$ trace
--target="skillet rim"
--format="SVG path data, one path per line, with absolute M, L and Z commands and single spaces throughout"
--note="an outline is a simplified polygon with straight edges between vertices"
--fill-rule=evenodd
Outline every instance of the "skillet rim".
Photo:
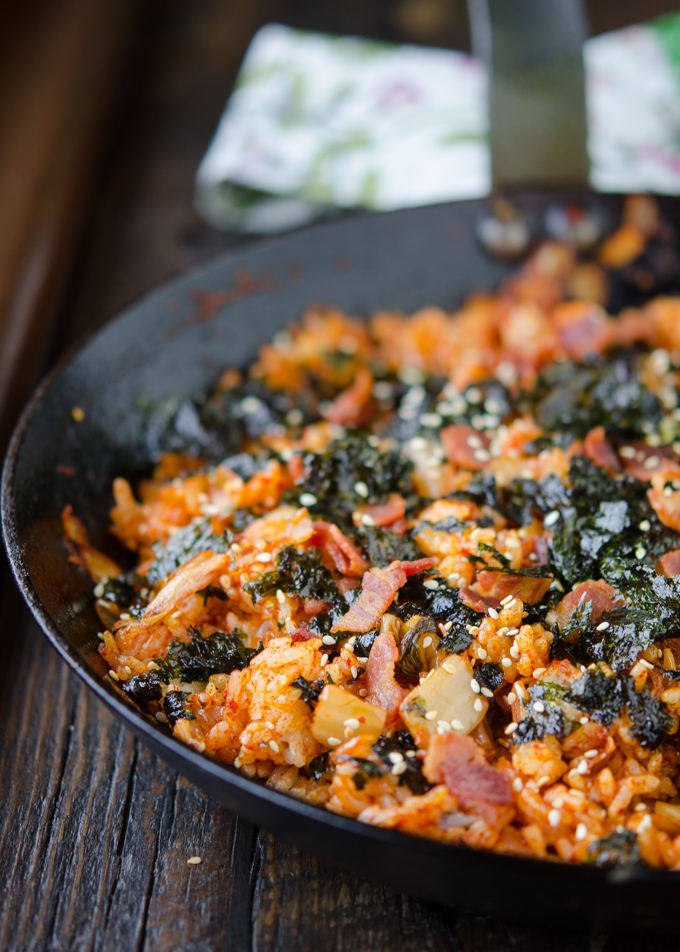
M 102 334 L 110 333 L 117 324 L 154 301 L 219 268 L 229 268 L 258 252 L 285 245 L 289 234 L 257 241 L 242 249 L 224 251 L 184 269 L 149 289 L 141 296 L 91 330 L 79 336 L 35 388 L 12 433 L 3 466 L 0 487 L 0 498 L 3 539 L 12 575 L 39 628 L 64 661 L 86 685 L 138 737 L 180 773 L 188 774 L 176 764 L 190 767 L 190 781 L 201 787 L 194 775 L 203 774 L 213 782 L 221 782 L 276 809 L 292 813 L 297 819 L 371 842 L 381 843 L 403 853 L 414 850 L 443 862 L 471 863 L 480 868 L 489 867 L 489 875 L 504 876 L 532 872 L 536 878 L 549 870 L 567 880 L 577 878 L 582 889 L 588 880 L 604 893 L 637 884 L 668 886 L 680 884 L 680 870 L 601 868 L 501 853 L 451 844 L 364 823 L 328 811 L 241 775 L 235 768 L 188 747 L 122 697 L 115 688 L 98 676 L 71 644 L 52 619 L 34 587 L 23 558 L 16 525 L 15 486 L 17 468 L 26 435 L 60 377 L 83 349 Z M 318 235 L 369 219 L 407 216 L 429 208 L 486 207 L 486 199 L 474 199 L 380 213 L 363 213 L 313 225 L 293 233 Z M 356 864 L 329 859 L 324 852 L 324 860 L 379 880 L 380 873 L 358 870 Z M 425 888 L 394 887 L 432 901 Z M 295 834 L 277 830 L 277 835 L 296 843 Z M 249 821 L 268 829 L 266 822 Z M 608 193 L 604 198 L 618 198 L 617 193 Z M 305 845 L 302 849 L 315 852 L 314 847 Z M 210 795 L 219 800 L 212 785 Z M 677 196 L 658 196 L 667 200 Z

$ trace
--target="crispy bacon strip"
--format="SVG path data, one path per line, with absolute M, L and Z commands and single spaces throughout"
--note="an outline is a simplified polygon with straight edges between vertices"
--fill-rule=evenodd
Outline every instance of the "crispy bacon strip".
M 326 419 L 333 423 L 344 425 L 360 425 L 364 420 L 372 402 L 372 389 L 374 381 L 372 374 L 366 367 L 362 367 L 357 373 L 356 377 L 351 386 L 338 395 L 331 405 L 323 414 Z
M 666 495 L 664 490 L 656 486 L 648 491 L 647 495 L 651 505 L 653 507 L 662 523 L 670 528 L 680 531 L 680 491 L 676 491 Z
M 392 602 L 399 588 L 404 585 L 408 576 L 432 567 L 435 563 L 433 558 L 425 558 L 414 561 L 395 561 L 385 568 L 372 568 L 364 574 L 362 582 L 362 593 L 346 614 L 336 621 L 330 632 L 342 631 L 367 632 L 374 626 Z
M 473 610 L 481 613 L 488 614 L 489 608 L 499 608 L 500 604 L 500 600 L 492 596 L 484 596 L 469 586 L 465 586 L 459 590 L 459 597 L 464 604 Z
M 477 575 L 471 589 L 480 595 L 487 603 L 491 599 L 501 602 L 505 597 L 512 595 L 520 599 L 525 603 L 534 604 L 542 599 L 549 588 L 552 581 L 552 577 L 533 577 L 516 575 L 486 570 L 481 570 Z
M 621 465 L 618 456 L 612 446 L 606 439 L 604 428 L 599 426 L 590 431 L 585 438 L 583 446 L 583 454 L 594 462 L 599 466 L 605 468 L 611 473 L 620 471 Z
M 376 526 L 391 526 L 404 518 L 406 506 L 406 501 L 400 494 L 391 494 L 387 502 L 382 504 L 368 505 L 362 506 L 356 511 L 359 518 L 359 525 L 362 516 L 367 515 Z
M 512 798 L 509 778 L 502 772 L 488 765 L 481 749 L 470 737 L 449 733 L 433 736 L 424 763 L 424 774 L 433 783 L 445 783 L 450 793 L 457 797 L 461 807 L 468 808 L 480 804 L 487 804 L 501 806 L 509 804 Z
M 664 554 L 658 561 L 656 567 L 658 572 L 670 578 L 680 575 L 680 548 Z
M 368 692 L 365 699 L 370 703 L 379 706 L 391 717 L 395 717 L 401 704 L 408 692 L 399 685 L 394 677 L 395 663 L 399 658 L 399 651 L 393 634 L 388 631 L 382 631 L 377 637 L 372 647 L 367 664 L 367 682 Z
M 198 554 L 177 569 L 170 575 L 166 583 L 147 607 L 137 624 L 141 628 L 148 628 L 166 615 L 183 599 L 210 585 L 216 577 L 224 572 L 229 564 L 231 557 L 229 553 L 214 553 L 211 549 Z
M 445 428 L 439 433 L 447 459 L 458 466 L 473 470 L 481 470 L 486 466 L 490 458 L 487 451 L 489 443 L 489 438 L 471 427 L 456 424 Z
M 582 601 L 588 601 L 592 603 L 591 620 L 595 621 L 604 613 L 609 611 L 616 605 L 618 600 L 614 589 L 602 579 L 597 581 L 588 581 L 581 583 L 565 596 L 556 608 L 557 624 L 561 630 L 566 626 L 573 613 Z
M 331 559 L 338 571 L 344 575 L 358 576 L 367 571 L 370 565 L 356 546 L 344 536 L 340 529 L 334 524 L 322 521 L 313 523 L 313 534 L 311 538 L 311 544 L 318 548 Z

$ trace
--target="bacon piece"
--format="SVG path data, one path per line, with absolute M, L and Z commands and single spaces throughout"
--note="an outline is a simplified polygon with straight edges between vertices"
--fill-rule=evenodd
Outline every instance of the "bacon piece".
M 552 311 L 552 319 L 563 349 L 574 359 L 581 360 L 589 355 L 602 353 L 615 339 L 615 326 L 600 306 L 592 302 L 575 301 L 560 304 Z
M 459 597 L 465 605 L 477 612 L 488 614 L 489 608 L 499 608 L 500 604 L 500 600 L 493 597 L 486 597 L 482 595 L 469 586 L 465 586 L 459 590 Z
M 352 385 L 337 396 L 330 406 L 322 415 L 330 422 L 343 425 L 359 425 L 365 422 L 371 410 L 372 398 L 372 389 L 374 381 L 372 374 L 366 367 L 362 367 L 358 372 Z
M 468 808 L 480 804 L 489 804 L 499 806 L 510 804 L 512 798 L 509 778 L 503 772 L 487 765 L 481 748 L 469 737 L 449 733 L 433 736 L 424 763 L 424 774 L 433 783 L 445 783 L 450 793 L 457 797 L 461 807 Z
M 359 550 L 341 531 L 335 524 L 321 521 L 313 523 L 312 544 L 323 551 L 333 562 L 337 570 L 344 575 L 359 575 L 368 570 L 370 565 Z
M 573 613 L 582 602 L 588 601 L 592 603 L 591 620 L 595 621 L 604 613 L 610 611 L 619 601 L 613 588 L 603 580 L 587 581 L 581 583 L 565 596 L 556 608 L 557 623 L 560 629 L 564 629 L 568 623 Z
M 147 628 L 165 616 L 182 600 L 211 584 L 217 576 L 223 573 L 229 564 L 231 557 L 229 553 L 214 553 L 211 549 L 198 554 L 174 571 L 160 591 L 146 608 L 138 623 L 138 628 Z
M 473 470 L 481 470 L 486 466 L 490 458 L 488 452 L 489 438 L 471 427 L 455 424 L 445 428 L 439 433 L 447 459 L 458 466 Z
M 654 448 L 638 443 L 633 445 L 637 452 L 634 459 L 623 459 L 623 465 L 626 473 L 641 481 L 648 481 L 655 477 L 665 476 L 670 479 L 680 477 L 680 466 L 677 459 L 668 448 Z
M 358 577 L 346 576 L 337 580 L 337 585 L 340 591 L 344 595 L 348 591 L 349 591 L 361 585 L 361 581 Z
M 310 616 L 314 616 L 328 610 L 331 606 L 329 603 L 320 599 L 312 598 L 304 598 L 304 611 Z
M 301 625 L 291 636 L 291 644 L 294 644 L 307 641 L 317 636 L 313 635 L 311 631 Z
M 336 621 L 331 629 L 332 633 L 338 631 L 367 632 L 373 627 L 392 602 L 399 588 L 404 585 L 408 576 L 432 567 L 435 559 L 425 558 L 414 561 L 394 561 L 385 568 L 372 568 L 364 574 L 362 582 L 362 593 L 346 614 Z
M 658 561 L 656 565 L 657 571 L 667 577 L 674 577 L 680 574 L 680 548 L 664 554 Z
M 376 526 L 390 526 L 394 523 L 403 519 L 405 512 L 406 504 L 405 500 L 400 494 L 391 494 L 387 502 L 382 504 L 360 506 L 357 511 L 358 520 L 357 524 L 361 524 L 361 516 L 368 515 Z
M 662 488 L 654 488 L 647 491 L 647 496 L 652 506 L 663 524 L 680 532 L 680 491 L 672 492 L 667 496 Z
M 493 599 L 500 603 L 506 596 L 513 595 L 526 603 L 533 604 L 541 600 L 549 588 L 553 577 L 536 577 L 515 575 L 487 570 L 481 570 L 477 575 L 471 588 L 486 600 Z
M 368 692 L 366 696 L 366 701 L 383 709 L 391 719 L 395 717 L 401 704 L 408 692 L 398 684 L 394 676 L 395 664 L 399 657 L 399 651 L 393 634 L 388 631 L 382 631 L 376 638 L 371 649 L 367 663 L 366 678 Z
M 621 470 L 621 465 L 617 454 L 611 445 L 606 439 L 604 428 L 601 425 L 588 432 L 583 445 L 583 455 L 591 459 L 597 465 L 608 470 L 611 474 Z

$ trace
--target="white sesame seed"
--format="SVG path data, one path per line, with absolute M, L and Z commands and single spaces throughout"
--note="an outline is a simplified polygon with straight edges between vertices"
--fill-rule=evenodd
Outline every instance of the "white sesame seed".
M 588 716 L 583 715 L 580 719 L 579 717 L 579 723 L 583 725 L 587 724 L 589 720 Z
M 455 673 L 455 669 L 452 664 L 448 662 L 444 662 L 442 665 L 443 669 L 448 673 L 453 674 Z
M 470 688 L 474 693 L 479 694 L 481 689 L 479 682 L 473 677 L 470 682 Z
M 493 696 L 493 691 L 486 687 L 482 687 L 481 690 L 481 694 L 486 697 L 488 698 L 492 698 Z
M 481 438 L 477 434 L 472 434 L 467 437 L 466 442 L 469 447 L 475 449 L 481 448 L 483 445 Z
M 273 724 L 271 720 L 266 720 L 263 722 L 265 727 L 270 730 L 274 730 L 275 729 L 275 725 Z
M 504 636 L 508 634 L 509 628 L 507 627 L 502 627 L 495 633 L 499 635 L 500 636 Z
M 580 775 L 586 774 L 589 770 L 589 765 L 587 761 L 583 759 L 576 768 L 577 773 Z
M 314 494 L 307 492 L 300 494 L 299 500 L 301 505 L 307 507 L 315 505 L 317 502 L 317 498 Z
M 411 759 L 413 759 L 417 757 L 416 751 L 412 750 L 408 750 L 407 752 L 406 750 L 406 758 Z
M 587 828 L 585 824 L 581 822 L 577 825 L 575 833 L 575 840 L 580 841 L 587 837 L 588 832 Z
M 435 413 L 423 413 L 420 418 L 420 422 L 422 426 L 435 429 L 441 426 L 443 422 L 442 417 Z
M 453 719 L 451 722 L 451 728 L 455 731 L 463 731 L 464 727 L 463 723 L 457 719 Z
M 504 658 L 501 660 L 501 664 L 503 668 L 507 668 L 511 667 L 512 663 L 513 663 L 511 658 Z
M 653 670 L 654 666 L 654 665 L 645 659 L 641 658 L 638 663 L 643 667 L 647 669 L 648 670 Z
M 430 590 L 434 590 L 438 589 L 439 585 L 438 581 L 435 579 L 428 579 L 423 583 L 424 587 Z
M 404 760 L 403 755 L 399 752 L 388 752 L 388 758 L 393 764 L 400 763 Z
M 344 726 L 350 728 L 354 730 L 358 729 L 360 726 L 360 721 L 356 718 L 351 717 L 344 720 Z
M 515 722 L 510 722 L 505 729 L 505 735 L 509 735 L 513 733 L 517 730 L 519 725 Z
M 488 616 L 494 620 L 497 620 L 499 616 L 498 611 L 492 607 L 490 607 L 488 611 Z
M 543 521 L 543 525 L 546 529 L 556 524 L 560 517 L 559 511 L 553 510 L 546 515 Z
M 108 674 L 111 679 L 117 682 L 120 680 L 118 676 L 113 670 L 109 670 Z
M 474 703 L 473 706 L 474 710 L 478 713 L 482 711 L 484 709 L 484 705 L 482 700 L 480 699 L 482 698 L 477 698 Z
M 652 827 L 652 818 L 648 813 L 641 821 L 638 826 L 638 833 L 649 829 Z
M 509 595 L 502 599 L 500 605 L 505 606 L 514 599 L 514 595 Z
M 518 645 L 513 644 L 509 652 L 512 658 L 516 660 L 520 658 L 520 650 Z
M 279 753 L 280 749 L 278 743 L 274 740 L 270 740 L 269 742 L 269 746 L 271 750 L 275 753 Z
M 645 519 L 639 523 L 639 529 L 642 531 L 646 532 L 650 530 L 651 526 L 651 524 L 649 520 Z
M 659 456 L 654 455 L 649 457 L 644 461 L 643 466 L 644 469 L 650 470 L 658 466 L 661 461 Z
M 508 609 L 512 608 L 515 604 L 516 603 L 516 599 L 513 595 L 513 597 L 510 601 L 506 603 L 505 608 Z
M 160 723 L 168 723 L 167 717 L 166 716 L 163 712 L 159 711 L 155 713 L 155 719 Z
M 369 494 L 369 489 L 366 483 L 362 481 L 357 481 L 354 485 L 354 492 L 358 495 L 363 498 L 367 498 Z
M 364 526 L 369 527 L 375 527 L 376 524 L 374 519 L 368 514 L 363 514 L 361 517 L 361 521 Z
M 609 622 L 605 621 L 597 625 L 596 630 L 598 631 L 602 631 L 607 630 L 610 626 Z
M 619 455 L 625 459 L 629 459 L 630 460 L 635 459 L 636 453 L 635 447 L 631 446 L 622 446 L 619 451 Z
M 353 678 L 356 679 L 358 676 L 358 669 L 356 665 L 352 665 L 350 669 Z
M 485 449 L 481 448 L 476 450 L 472 453 L 476 461 L 483 462 L 488 462 L 491 458 L 491 454 Z
M 532 706 L 535 711 L 539 713 L 541 713 L 545 712 L 545 705 L 541 702 L 539 701 L 535 701 Z
M 635 555 L 637 559 L 644 559 L 646 555 L 646 549 L 642 546 L 638 546 L 635 550 Z
M 514 792 L 520 792 L 523 788 L 523 782 L 520 777 L 516 777 L 512 782 L 511 786 Z
M 436 719 L 437 715 L 437 711 L 432 710 L 428 712 L 424 715 L 426 720 L 432 720 Z
M 330 736 L 332 737 L 328 737 L 327 742 L 329 746 L 334 747 L 335 747 L 341 744 L 341 739 L 334 737 Z
M 437 734 L 446 733 L 451 730 L 449 723 L 443 720 L 439 720 L 437 723 Z
M 120 613 L 119 619 L 126 621 L 130 620 L 131 616 L 128 612 Z M 169 617 L 173 618 L 181 616 L 181 611 L 178 611 Z
M 201 864 L 202 860 L 202 858 L 198 856 L 192 856 L 187 860 L 187 864 L 192 865 L 197 865 Z
M 543 667 L 542 668 L 538 668 L 533 671 L 533 676 L 534 678 L 538 678 L 542 676 L 545 672 L 547 668 Z
M 555 827 L 559 826 L 561 822 L 561 815 L 560 811 L 555 809 L 551 809 L 548 814 L 548 821 L 551 827 Z
M 333 636 L 329 635 L 324 635 L 322 638 L 322 644 L 330 646 L 336 644 L 336 640 Z
M 404 773 L 407 769 L 408 764 L 404 761 L 396 764 L 392 767 L 391 774 L 398 776 Z
M 94 590 L 94 594 L 97 598 L 101 598 L 104 594 L 105 588 L 104 584 L 101 582 L 95 586 Z
M 327 665 L 329 657 L 328 654 L 323 654 L 320 660 L 320 665 L 323 667 Z
M 479 659 L 483 661 L 487 658 L 488 654 L 485 648 L 484 648 L 480 646 L 477 649 L 477 655 Z
M 516 696 L 514 692 L 509 692 L 507 696 L 507 700 L 508 704 L 512 705 L 516 700 Z
M 584 757 L 590 759 L 594 758 L 598 756 L 598 751 L 595 749 L 590 749 L 584 753 Z
M 375 398 L 379 400 L 386 400 L 391 398 L 394 392 L 391 384 L 385 381 L 378 381 L 373 386 L 372 393 Z
M 432 640 L 431 636 L 427 635 L 423 640 L 422 645 L 423 648 L 427 648 L 431 646 L 432 644 Z

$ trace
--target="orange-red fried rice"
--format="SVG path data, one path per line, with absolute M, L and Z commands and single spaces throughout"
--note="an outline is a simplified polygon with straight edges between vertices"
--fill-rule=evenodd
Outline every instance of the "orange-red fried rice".
M 136 559 L 135 571 L 126 571 L 92 546 L 71 507 L 64 511 L 65 534 L 74 560 L 90 573 L 102 623 L 100 651 L 114 681 L 181 741 L 281 790 L 367 823 L 473 847 L 577 863 L 640 863 L 673 869 L 680 864 L 679 725 L 680 701 L 680 298 L 658 295 L 613 317 L 605 310 L 609 295 L 657 238 L 661 225 L 652 200 L 630 198 L 621 228 L 585 257 L 557 242 L 544 242 L 496 293 L 476 292 L 454 313 L 430 306 L 412 315 L 377 312 L 365 322 L 321 306 L 263 348 L 249 371 L 227 370 L 210 397 L 190 404 L 200 423 L 198 442 L 161 455 L 152 475 L 134 487 L 123 477 L 114 481 L 111 531 Z

